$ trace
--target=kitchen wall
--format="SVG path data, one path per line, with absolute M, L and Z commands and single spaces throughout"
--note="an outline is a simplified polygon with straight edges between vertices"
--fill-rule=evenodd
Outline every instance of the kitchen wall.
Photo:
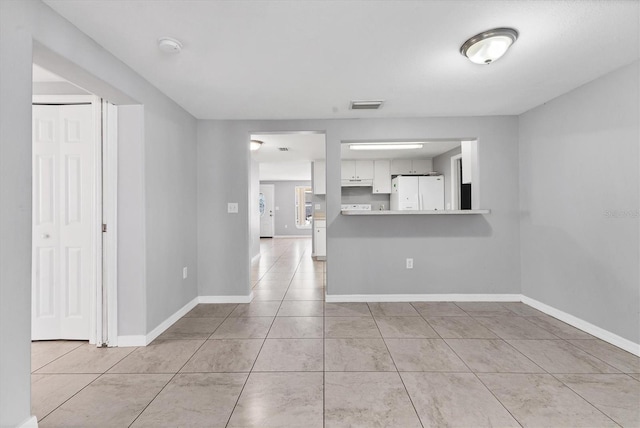
M 640 343 L 639 200 L 639 64 L 635 63 L 602 77 L 530 111 L 520 116 L 520 187 L 522 262 L 522 294 L 589 322 L 636 343 Z
M 142 164 L 134 165 L 145 176 L 127 174 L 127 169 L 119 170 L 119 186 L 138 186 L 143 179 L 144 198 L 128 210 L 118 210 L 121 216 L 145 214 L 143 241 L 144 262 L 136 274 L 126 278 L 119 276 L 119 289 L 134 288 L 146 298 L 146 306 L 126 309 L 145 315 L 132 317 L 140 324 L 130 325 L 121 321 L 120 334 L 143 336 L 197 295 L 196 236 L 196 120 L 144 79 L 40 1 L 0 1 L 0 8 L 0 149 L 0 350 L 0 427 L 18 426 L 30 418 L 31 212 L 31 130 L 32 62 L 36 63 L 96 94 L 119 104 L 144 104 L 144 141 L 132 150 L 143 149 Z M 182 281 L 182 266 L 189 266 L 189 279 Z M 119 309 L 119 321 L 127 320 L 127 314 Z
M 434 170 L 444 175 L 445 185 L 445 209 L 451 209 L 451 188 L 452 182 L 451 161 L 451 157 L 457 155 L 461 154 L 461 147 L 458 147 L 433 158 L 433 166 Z
M 341 189 L 342 199 L 341 197 L 342 204 L 371 204 L 373 210 L 379 210 L 383 206 L 385 211 L 390 209 L 390 194 L 376 194 L 372 193 L 372 187 L 342 187 Z
M 295 225 L 295 186 L 306 186 L 311 187 L 311 181 L 261 181 L 260 184 L 273 184 L 275 191 L 274 211 L 275 219 L 275 236 L 312 236 L 312 228 L 304 229 L 298 229 Z
M 327 132 L 327 209 L 328 259 L 327 263 L 328 293 L 333 295 L 450 293 L 473 294 L 520 294 L 518 164 L 518 117 L 493 116 L 486 117 L 334 120 L 264 121 L 199 121 L 199 254 L 200 288 L 204 294 L 249 295 L 249 248 L 247 206 L 241 206 L 239 214 L 231 215 L 216 211 L 229 200 L 245 200 L 248 193 L 249 161 L 248 140 L 250 133 L 310 130 Z M 452 138 L 477 138 L 479 142 L 480 179 L 482 186 L 480 205 L 493 211 L 487 215 L 449 216 L 355 217 L 341 216 L 340 145 L 342 140 L 370 139 L 375 140 L 395 139 Z M 414 270 L 405 270 L 406 257 L 414 257 Z M 220 222 L 204 222 L 209 218 L 221 218 Z

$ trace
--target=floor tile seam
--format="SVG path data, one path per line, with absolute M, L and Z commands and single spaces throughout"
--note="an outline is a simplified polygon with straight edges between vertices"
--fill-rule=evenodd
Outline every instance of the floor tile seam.
M 276 312 L 276 316 L 274 316 L 270 325 L 268 329 L 256 356 L 248 373 L 241 389 L 237 397 L 233 407 L 225 424 L 225 427 L 229 426 L 232 417 L 236 409 L 243 392 L 246 386 L 257 361 L 263 348 L 274 322 L 277 317 L 277 313 L 280 309 L 285 296 L 289 289 L 291 282 L 290 280 L 282 299 L 280 299 L 280 303 Z
M 592 340 L 594 339 L 562 339 L 572 346 L 584 352 L 618 371 L 618 372 L 627 374 L 630 373 L 635 373 L 633 372 L 627 372 L 609 363 L 605 360 L 595 355 L 591 352 L 576 345 L 571 342 L 573 340 Z M 640 357 L 637 356 L 625 350 L 607 342 L 604 342 L 616 348 L 616 350 L 624 352 L 628 354 L 637 359 L 640 364 Z M 595 340 L 603 340 L 597 338 Z
M 36 374 L 34 373 L 38 371 L 50 364 L 65 356 L 84 345 L 85 345 L 85 341 L 81 341 L 82 343 L 66 352 L 34 370 L 31 371 L 31 374 Z M 90 344 L 86 340 L 86 344 Z M 30 342 L 33 343 L 33 341 Z
M 500 338 L 499 340 L 500 340 L 520 355 L 527 359 L 529 361 L 535 366 L 539 368 L 545 373 L 549 374 L 549 372 L 544 368 L 537 363 L 528 356 L 511 344 L 508 340 L 515 340 L 513 339 L 504 339 Z M 532 339 L 535 340 L 542 340 L 540 339 Z
M 555 380 L 561 383 L 565 387 L 575 394 L 587 403 L 593 408 L 597 411 L 602 414 L 607 418 L 611 420 L 615 425 L 622 426 L 618 422 L 601 410 L 594 404 L 581 394 L 570 386 L 570 385 L 564 382 L 560 379 L 553 373 L 549 373 Z
M 162 387 L 138 414 L 134 419 L 129 425 L 130 428 L 135 422 L 144 412 L 176 377 L 180 374 L 183 368 L 192 360 L 195 355 L 207 342 L 208 338 L 207 337 L 193 353 L 172 376 Z M 217 329 L 229 318 L 231 314 L 237 307 L 237 304 L 229 313 L 219 325 L 214 330 L 209 337 L 214 334 Z
M 97 374 L 96 378 L 94 379 L 68 398 L 46 414 L 43 418 L 38 420 L 39 424 L 40 423 L 47 417 L 66 403 L 74 397 L 93 383 L 105 374 L 106 373 L 90 373 L 93 374 Z M 32 398 L 33 392 L 31 392 L 30 397 L 31 400 Z M 77 373 L 71 373 L 74 374 L 79 374 Z M 82 374 L 87 374 L 85 373 L 79 373 Z
M 555 337 L 550 339 L 548 338 L 521 338 L 523 337 L 516 338 L 514 337 L 508 338 L 501 336 L 498 332 L 494 331 L 491 327 L 483 324 L 476 318 L 495 318 L 491 317 L 472 315 L 468 315 L 475 320 L 481 325 L 490 331 L 494 334 L 502 339 L 507 340 L 565 340 L 546 330 L 534 324 L 527 320 L 523 317 L 516 315 L 515 316 L 523 319 L 535 327 L 539 328 L 547 333 L 548 333 Z
M 391 373 L 396 373 L 401 382 L 401 383 L 413 409 L 419 423 L 424 428 L 424 424 L 415 405 L 411 396 L 399 371 L 396 363 L 381 331 L 379 327 L 378 323 L 372 312 L 373 320 L 384 344 L 388 354 L 394 366 L 395 371 L 388 371 Z M 371 313 L 371 309 L 367 303 L 367 305 Z
M 478 373 L 474 372 L 464 359 L 459 355 L 447 341 L 443 339 L 445 343 L 451 350 L 463 363 L 470 371 L 473 375 L 484 387 L 496 400 L 511 416 L 516 423 L 517 423 L 522 427 L 522 423 L 515 417 L 507 407 L 494 393 L 482 380 L 478 375 Z
M 541 340 L 556 341 L 563 341 L 570 345 L 571 347 L 575 348 L 579 351 L 581 351 L 600 362 L 616 371 L 618 373 L 624 373 L 624 372 L 606 361 L 573 344 L 569 340 L 565 339 L 509 339 L 505 341 L 512 347 L 517 350 L 512 344 L 507 341 L 510 340 L 518 340 L 537 341 Z M 594 372 L 593 374 L 601 373 L 602 374 L 614 374 L 616 373 L 608 373 L 600 371 L 601 372 Z M 552 372 L 547 372 L 550 373 Z
M 473 373 L 473 374 L 483 386 L 495 399 L 505 410 L 513 419 L 517 423 L 522 427 L 524 427 L 523 422 L 520 421 L 511 411 L 499 398 L 485 383 L 480 377 L 477 373 Z

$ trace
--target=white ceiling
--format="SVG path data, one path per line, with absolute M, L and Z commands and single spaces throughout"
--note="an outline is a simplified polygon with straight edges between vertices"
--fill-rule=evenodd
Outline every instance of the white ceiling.
M 259 150 L 251 152 L 252 158 L 260 163 L 260 180 L 265 181 L 294 180 L 311 180 L 311 161 L 325 159 L 325 135 L 313 133 L 291 133 L 287 134 L 252 134 L 250 139 L 263 140 L 263 144 Z M 289 151 L 279 151 L 281 147 L 286 147 Z
M 470 0 L 448 1 L 249 1 L 137 0 L 121 1 L 99 0 L 45 0 L 46 3 L 147 79 L 199 119 L 255 119 L 446 116 L 519 114 L 639 58 L 639 1 L 595 0 L 565 1 Z M 501 26 L 515 27 L 521 36 L 504 58 L 489 66 L 474 65 L 458 53 L 462 42 L 479 32 Z M 157 38 L 167 35 L 183 41 L 184 49 L 179 55 L 168 55 L 157 50 Z M 382 99 L 386 102 L 380 111 L 349 111 L 349 100 Z

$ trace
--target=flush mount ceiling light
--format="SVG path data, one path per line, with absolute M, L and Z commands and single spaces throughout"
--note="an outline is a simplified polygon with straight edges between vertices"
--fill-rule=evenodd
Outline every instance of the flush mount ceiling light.
M 252 151 L 256 151 L 260 149 L 263 144 L 263 141 L 257 140 L 251 140 L 250 143 L 250 150 Z
M 158 40 L 158 46 L 160 50 L 166 53 L 179 53 L 182 48 L 182 43 L 175 39 L 167 37 L 163 37 Z
M 424 145 L 421 143 L 357 143 L 353 144 L 350 144 L 350 150 L 396 150 L 417 149 L 421 149 Z
M 497 29 L 488 30 L 470 38 L 461 46 L 460 50 L 461 54 L 465 56 L 471 61 L 477 64 L 490 64 L 504 55 L 509 48 L 518 38 L 518 33 L 515 29 L 509 28 L 495 28 Z

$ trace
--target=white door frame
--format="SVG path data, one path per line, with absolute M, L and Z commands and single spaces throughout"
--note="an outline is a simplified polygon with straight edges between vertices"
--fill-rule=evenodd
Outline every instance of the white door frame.
M 460 179 L 458 169 L 458 161 L 461 161 L 462 157 L 462 154 L 452 156 L 450 159 L 451 161 L 451 210 L 460 210 Z
M 117 118 L 114 105 L 112 109 L 106 109 L 107 115 L 103 110 L 103 102 L 99 97 L 92 95 L 33 95 L 32 102 L 39 104 L 58 104 L 91 103 L 94 111 L 95 127 L 95 142 L 98 146 L 94 156 L 94 165 L 97 172 L 92 207 L 92 244 L 95 250 L 95 267 L 91 293 L 91 302 L 89 343 L 99 346 L 117 346 L 117 269 L 116 260 L 117 250 L 116 206 L 117 197 Z M 108 219 L 108 237 L 102 231 L 102 225 Z

